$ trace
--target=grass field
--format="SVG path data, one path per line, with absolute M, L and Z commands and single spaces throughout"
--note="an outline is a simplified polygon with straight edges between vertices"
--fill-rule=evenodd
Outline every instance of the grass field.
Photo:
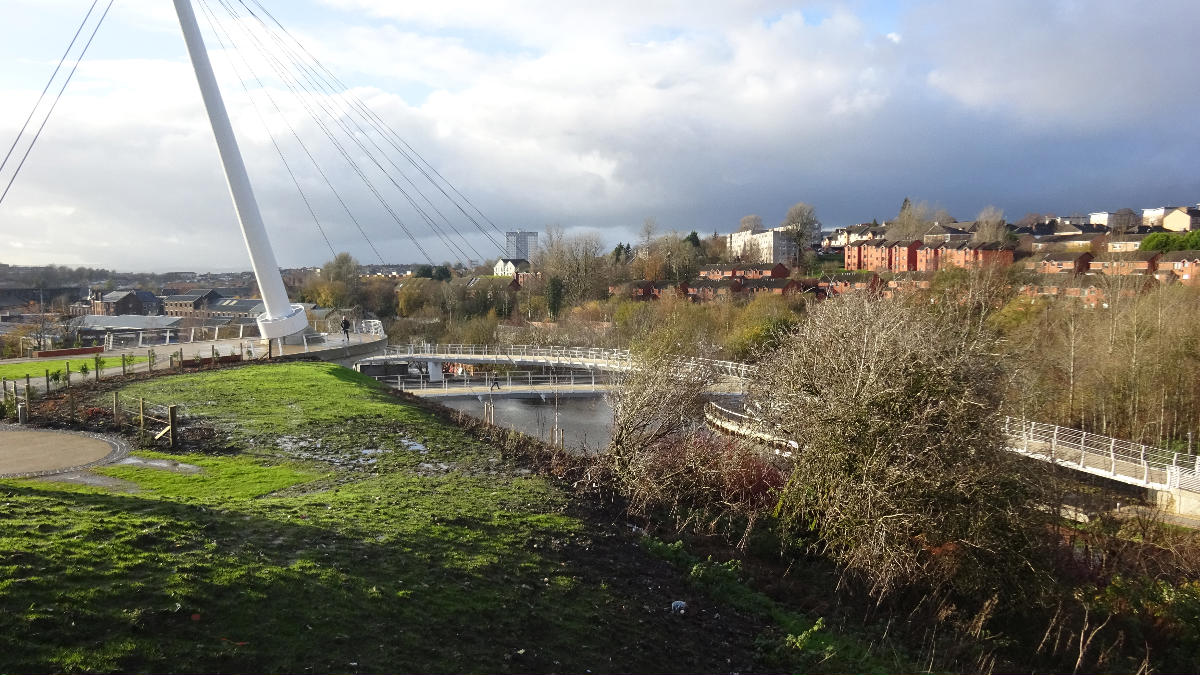
M 216 453 L 168 454 L 140 452 L 139 457 L 174 459 L 198 467 L 192 474 L 124 464 L 95 470 L 117 484 L 106 489 L 30 480 L 0 482 L 0 672 L 99 671 L 144 672 L 705 672 L 762 670 L 764 663 L 828 671 L 906 669 L 871 659 L 852 641 L 813 640 L 789 633 L 813 628 L 814 620 L 797 615 L 779 622 L 770 603 L 725 600 L 678 566 L 682 552 L 653 555 L 637 542 L 618 514 L 583 504 L 552 479 L 532 473 L 425 411 L 398 402 L 368 379 L 335 365 L 303 363 L 253 366 L 141 381 L 126 386 L 125 394 L 182 406 L 185 414 L 225 430 Z M 669 611 L 675 599 L 689 603 L 684 614 Z
M 94 358 L 90 357 L 63 359 L 48 359 L 5 364 L 0 364 L 0 377 L 10 380 L 23 380 L 27 374 L 33 379 L 44 381 L 46 369 L 52 372 L 59 369 L 65 373 L 66 363 L 70 364 L 71 373 L 80 373 L 80 366 L 85 365 L 90 369 L 94 368 Z M 119 367 L 121 363 L 119 358 L 106 357 L 104 364 L 105 368 Z M 127 365 L 146 362 L 146 356 L 127 357 Z

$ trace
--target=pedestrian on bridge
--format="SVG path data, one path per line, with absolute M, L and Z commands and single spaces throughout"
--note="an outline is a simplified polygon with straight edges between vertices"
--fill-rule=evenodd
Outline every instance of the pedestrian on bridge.
M 340 326 L 344 334 L 346 342 L 349 343 L 349 335 L 351 324 L 349 320 L 343 314 Z

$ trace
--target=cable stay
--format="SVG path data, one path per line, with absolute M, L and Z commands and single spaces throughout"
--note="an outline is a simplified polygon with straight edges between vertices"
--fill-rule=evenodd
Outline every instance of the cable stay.
M 254 5 L 278 27 L 278 31 L 273 29 L 243 0 L 237 0 L 253 18 L 255 18 L 289 56 L 292 61 L 301 67 L 324 93 L 343 100 L 355 112 L 382 138 L 398 152 L 449 201 L 499 250 L 503 248 L 499 243 L 459 201 L 463 201 L 490 225 L 497 234 L 502 233 L 498 227 L 427 161 L 359 97 L 327 67 L 318 59 L 257 0 L 252 0 Z M 278 36 L 281 31 L 296 47 L 290 47 Z M 455 200 L 446 190 L 442 183 L 460 198 Z M 301 53 L 315 66 L 305 66 Z
M 29 143 L 0 196 L 0 205 L 5 200 L 54 111 L 82 61 L 109 12 L 115 0 L 109 0 L 77 57 L 40 124 Z M 46 92 L 54 80 L 80 33 L 86 25 L 97 3 L 93 2 L 80 26 L 42 93 L 26 121 L 26 126 L 41 103 Z M 7 163 L 13 151 L 27 127 L 23 126 L 9 151 L 6 155 L 3 164 Z
M 441 230 L 424 208 L 415 203 L 408 191 L 396 183 L 390 172 L 380 164 L 375 154 L 363 146 L 358 139 L 363 138 L 372 145 L 379 154 L 429 207 L 441 217 L 446 226 L 457 236 L 462 245 L 453 244 L 464 257 L 469 257 L 463 247 L 469 248 L 477 258 L 483 258 L 480 254 L 463 234 L 441 212 L 400 166 L 397 165 L 353 116 L 333 112 L 325 103 L 318 103 L 327 113 L 356 143 L 405 197 L 413 208 L 432 229 Z M 337 92 L 327 91 L 320 80 L 319 75 L 296 57 L 274 32 L 268 32 L 309 84 L 314 86 L 324 95 L 328 95 L 336 101 L 339 97 Z M 347 123 L 352 124 L 358 134 L 347 128 Z M 265 23 L 258 19 L 259 23 L 269 31 Z M 314 95 L 301 85 L 310 96 Z M 226 0 L 220 0 L 224 5 Z
M 238 65 L 233 59 L 229 58 L 230 64 L 242 85 L 243 91 L 247 94 L 275 149 L 297 189 L 319 232 L 329 248 L 333 257 L 337 254 L 326 233 L 310 201 L 271 130 L 258 102 L 252 94 Z M 385 262 L 374 243 L 368 236 L 343 199 L 290 123 L 273 97 L 263 84 L 261 78 L 254 76 L 256 83 L 266 95 L 280 119 L 287 127 L 321 177 L 381 263 Z M 201 3 L 208 21 L 223 51 L 229 52 L 237 50 L 227 49 L 221 35 L 232 41 L 228 33 L 216 22 L 216 18 L 207 4 Z M 236 52 L 244 64 L 246 59 L 240 52 Z
M 380 191 L 346 149 L 320 115 L 300 93 L 273 56 L 266 52 L 267 60 L 288 89 L 330 141 L 338 152 L 392 219 L 411 241 L 424 258 L 431 264 L 435 264 L 433 258 L 403 221 Z
M 243 28 L 262 56 L 270 65 L 284 85 L 296 96 L 302 105 L 355 171 L 402 229 L 419 249 L 423 249 L 412 233 L 366 176 L 362 169 L 337 138 L 323 119 L 331 120 L 385 176 L 426 222 L 452 253 L 463 258 L 469 257 L 465 249 L 451 240 L 420 206 L 408 191 L 391 176 L 381 162 L 328 104 L 310 92 L 299 79 L 292 75 L 287 67 L 275 54 L 271 52 L 258 36 L 248 31 L 232 7 L 223 0 L 219 0 L 231 19 Z M 314 110 L 314 106 L 324 112 L 324 116 Z
M 484 219 L 499 234 L 504 234 L 489 218 L 427 161 L 406 141 L 343 82 L 313 54 L 293 35 L 257 0 L 252 0 L 260 9 L 325 75 L 321 79 L 325 81 L 328 93 L 349 99 L 351 103 L 375 127 L 377 132 L 386 138 L 392 137 L 406 148 L 407 152 L 392 144 L 416 168 L 449 200 L 498 248 L 502 248 L 467 211 L 460 206 L 422 167 L 428 168 L 448 187 Z M 271 30 L 248 6 L 247 11 L 269 30 Z M 237 0 L 245 7 L 245 0 Z

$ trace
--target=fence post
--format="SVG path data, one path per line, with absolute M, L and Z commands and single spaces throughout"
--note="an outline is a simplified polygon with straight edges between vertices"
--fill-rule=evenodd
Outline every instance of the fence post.
M 1148 464 L 1145 457 L 1145 446 L 1142 446 L 1141 453 L 1141 461 L 1143 469 L 1143 483 L 1148 483 Z
M 153 350 L 148 350 L 147 355 L 148 371 L 153 372 L 154 363 L 154 359 Z
M 177 447 L 177 413 L 175 405 L 169 405 L 168 410 L 169 440 L 169 446 L 173 449 Z
M 49 394 L 51 386 L 49 369 L 47 368 L 45 371 L 46 393 Z
M 145 411 L 144 398 L 139 397 L 139 434 L 144 433 L 145 425 Z
M 4 402 L 7 403 L 8 399 L 8 382 L 6 377 L 0 379 L 0 391 L 2 391 L 2 397 Z
M 127 360 L 125 354 L 121 354 L 121 360 L 122 374 L 123 376 L 127 375 L 127 371 L 126 364 Z
M 112 406 L 114 423 L 119 428 L 120 426 L 120 418 L 119 397 L 118 392 L 114 391 L 112 396 L 113 402 Z
M 1110 474 L 1115 476 L 1115 449 L 1116 439 L 1112 438 L 1110 445 L 1110 461 L 1111 467 Z
M 31 409 L 31 404 L 32 400 L 31 393 L 31 388 L 29 384 L 25 384 L 25 404 L 27 411 Z M 16 385 L 14 384 L 14 390 Z
M 69 389 L 70 385 L 70 377 L 71 375 L 70 364 L 69 360 L 64 362 L 65 366 L 65 388 Z
M 25 387 L 28 395 L 28 390 L 30 389 L 31 381 L 30 375 L 27 373 L 25 376 Z

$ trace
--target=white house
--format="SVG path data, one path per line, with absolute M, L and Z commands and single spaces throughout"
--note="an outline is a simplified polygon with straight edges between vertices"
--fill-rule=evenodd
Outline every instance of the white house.
M 529 270 L 529 261 L 522 258 L 500 258 L 494 266 L 494 276 L 500 276 L 515 277 L 518 272 Z

